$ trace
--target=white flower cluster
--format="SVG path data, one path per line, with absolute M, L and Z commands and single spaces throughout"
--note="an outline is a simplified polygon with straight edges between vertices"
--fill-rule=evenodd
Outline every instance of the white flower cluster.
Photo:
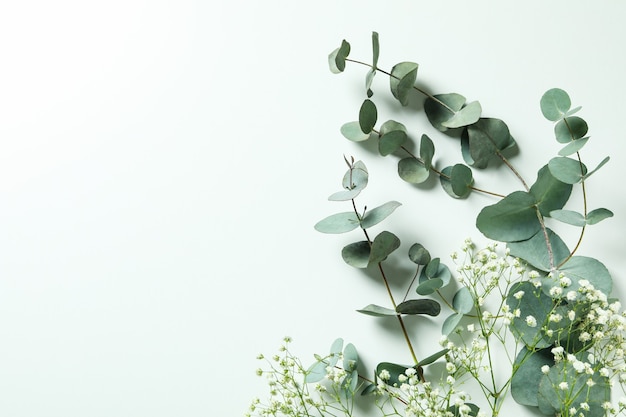
M 397 394 L 405 405 L 403 412 L 405 417 L 419 417 L 423 416 L 436 417 L 469 417 L 472 410 L 465 402 L 469 400 L 469 396 L 463 392 L 456 392 L 454 386 L 456 381 L 452 375 L 448 375 L 445 381 L 434 385 L 430 382 L 421 382 L 419 377 L 415 368 L 407 368 L 404 374 L 398 375 L 399 386 L 396 388 L 398 392 Z M 391 376 L 387 370 L 382 370 L 378 376 L 380 381 L 378 386 L 379 394 L 392 393 L 393 388 L 389 387 L 384 381 L 388 381 Z M 450 404 L 453 404 L 452 409 Z

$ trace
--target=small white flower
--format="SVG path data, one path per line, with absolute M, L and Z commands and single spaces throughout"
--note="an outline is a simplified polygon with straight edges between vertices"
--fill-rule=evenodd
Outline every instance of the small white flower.
M 457 368 L 456 367 L 453 363 L 449 362 L 446 363 L 446 368 L 447 372 L 451 374 L 455 372 Z
M 588 403 L 587 402 L 583 402 L 580 404 L 580 408 L 586 411 L 589 411 L 590 407 Z
M 519 291 L 514 294 L 514 298 L 515 298 L 519 300 L 524 296 L 525 292 L 523 291 Z
M 574 310 L 570 310 L 568 313 L 568 318 L 570 321 L 574 321 L 576 316 L 576 314 Z
M 455 378 L 450 375 L 446 378 L 446 382 L 450 385 L 453 385 L 455 382 Z
M 566 297 L 568 301 L 572 301 L 576 300 L 577 296 L 577 293 L 574 291 L 568 291 L 566 295 Z
M 564 391 L 568 389 L 569 387 L 568 383 L 565 381 L 561 382 L 560 382 L 558 386 L 559 389 Z
M 380 379 L 384 381 L 385 381 L 389 380 L 391 376 L 388 370 L 384 369 L 380 372 L 379 377 Z
M 559 287 L 555 286 L 555 287 L 550 288 L 549 294 L 553 297 L 557 297 L 561 295 L 563 290 L 561 289 L 563 288 Z
M 472 324 L 467 325 L 467 331 L 470 332 L 474 332 L 475 330 L 475 326 L 472 322 Z
M 560 277 L 559 283 L 561 287 L 567 287 L 571 285 L 571 279 L 570 279 L 566 277 L 562 277 L 561 279 Z
M 609 375 L 609 371 L 606 367 L 602 367 L 599 372 L 601 376 L 606 377 L 610 376 Z
M 546 365 L 543 365 L 541 368 L 542 373 L 544 374 L 548 374 L 550 371 L 550 366 Z
M 527 316 L 525 320 L 526 324 L 530 327 L 535 327 L 537 326 L 537 322 L 534 316 L 530 315 L 528 316 Z

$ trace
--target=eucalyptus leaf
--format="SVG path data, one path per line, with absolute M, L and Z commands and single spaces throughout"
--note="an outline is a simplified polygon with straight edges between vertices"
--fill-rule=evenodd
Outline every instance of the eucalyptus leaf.
M 409 257 L 412 262 L 418 265 L 427 265 L 431 260 L 431 256 L 428 250 L 421 244 L 415 243 L 410 247 L 409 252 Z
M 356 198 L 367 185 L 369 176 L 365 164 L 361 161 L 357 161 L 347 171 L 344 175 L 342 183 L 344 190 L 332 194 L 328 199 L 332 201 L 347 201 Z
M 586 175 L 585 173 L 584 179 L 585 179 L 589 178 L 592 174 L 596 172 L 610 160 L 610 157 L 606 156 L 595 169 L 590 172 L 589 171 Z
M 458 326 L 464 315 L 458 313 L 454 313 L 447 317 L 444 322 L 442 326 L 442 335 L 448 336 L 455 331 Z
M 396 131 L 392 131 L 383 135 L 379 139 L 379 152 L 382 156 L 386 156 L 398 150 L 406 141 L 408 137 L 405 131 L 397 130 Z
M 511 381 L 511 395 L 518 404 L 529 406 L 538 406 L 538 395 L 540 382 L 544 374 L 541 369 L 544 365 L 553 366 L 554 362 L 553 356 L 549 349 L 535 350 L 530 350 L 523 345 L 515 359 L 514 367 L 518 367 L 517 371 L 513 374 Z
M 356 311 L 360 313 L 372 316 L 379 317 L 383 317 L 396 316 L 399 314 L 395 310 L 386 308 L 384 307 L 373 304 L 370 304 L 365 307 Z
M 426 366 L 431 364 L 438 360 L 438 359 L 442 357 L 450 351 L 446 348 L 439 351 L 419 361 L 419 365 L 422 366 Z
M 422 269 L 419 279 L 420 284 L 427 281 L 431 279 L 438 278 L 443 281 L 443 286 L 447 286 L 450 282 L 452 275 L 451 271 L 445 264 L 441 263 L 439 258 L 433 258 L 426 267 Z
M 570 142 L 561 149 L 558 153 L 558 155 L 563 156 L 568 156 L 573 154 L 579 151 L 585 146 L 589 139 L 590 138 L 586 137 Z
M 471 293 L 467 287 L 463 286 L 456 293 L 453 299 L 453 308 L 460 314 L 467 314 L 473 309 L 474 305 L 474 300 Z
M 541 225 L 538 219 L 535 204 L 535 199 L 532 194 L 521 191 L 517 191 L 510 194 L 495 204 L 483 208 L 479 214 L 476 221 L 477 228 L 488 238 L 504 242 L 512 242 L 525 240 L 530 238 L 541 229 Z
M 373 383 L 369 383 L 371 384 L 366 385 L 364 389 L 362 390 L 360 395 L 363 396 L 365 396 L 376 393 L 378 391 L 378 387 L 377 384 Z
M 570 110 L 571 102 L 569 95 L 564 90 L 556 88 L 553 88 L 544 93 L 540 101 L 541 110 L 545 118 L 551 121 L 556 121 L 561 119 Z
M 427 98 L 424 103 L 424 110 L 432 126 L 441 131 L 445 131 L 449 129 L 443 124 L 451 119 L 463 106 L 466 100 L 464 96 L 456 93 L 450 93 L 448 94 L 442 94 Z
M 417 299 L 413 300 L 408 300 L 401 303 L 397 305 L 396 310 L 399 314 L 414 315 L 425 315 L 436 316 L 440 313 L 441 309 L 440 305 L 437 301 L 430 299 Z
M 585 402 L 589 405 L 589 410 L 584 412 L 584 417 L 605 417 L 606 411 L 601 405 L 610 400 L 611 389 L 609 379 L 602 376 L 597 372 L 591 375 L 577 372 L 569 361 L 561 361 L 553 366 L 547 374 L 542 376 L 539 387 L 538 396 L 538 404 L 541 412 L 550 414 L 559 413 L 565 406 L 561 404 L 562 392 L 559 387 L 559 383 L 566 380 L 569 386 L 568 391 L 572 397 L 568 402 L 567 408 L 572 408 L 580 409 L 581 403 Z M 586 383 L 590 378 L 594 384 L 590 385 Z
M 369 264 L 372 265 L 379 263 L 385 260 L 387 256 L 397 249 L 400 245 L 400 240 L 392 232 L 384 231 L 377 235 L 372 243 L 370 255 Z
M 572 185 L 564 183 L 553 176 L 547 164 L 538 171 L 536 182 L 530 187 L 530 192 L 535 198 L 538 209 L 543 216 L 549 216 L 552 211 L 563 208 L 571 195 Z
M 603 208 L 599 208 L 594 210 L 593 210 L 587 214 L 586 221 L 588 225 L 593 225 L 605 219 L 613 216 L 613 212 L 607 209 Z
M 546 272 L 551 270 L 550 260 L 545 237 L 541 231 L 532 236 L 530 239 L 516 242 L 511 242 L 507 244 L 510 251 L 510 255 L 522 259 L 538 270 Z M 553 231 L 549 228 L 546 230 L 552 251 L 555 265 L 559 264 L 569 256 L 570 252 L 568 248 L 561 238 Z
M 334 234 L 346 233 L 353 230 L 359 226 L 359 220 L 357 216 L 354 212 L 343 212 L 328 216 L 315 224 L 314 228 L 318 231 L 323 233 Z
M 429 170 L 432 166 L 432 162 L 434 155 L 435 150 L 433 142 L 426 134 L 423 134 L 421 138 L 420 145 L 420 156 L 422 160 L 423 165 Z
M 409 94 L 413 88 L 417 76 L 418 64 L 411 62 L 401 62 L 392 67 L 390 79 L 390 88 L 393 95 L 403 106 L 407 106 Z
M 367 134 L 371 133 L 376 123 L 377 119 L 377 109 L 375 104 L 371 100 L 365 99 L 362 104 L 359 113 L 359 122 L 360 128 L 363 133 Z
M 573 256 L 564 264 L 557 269 L 573 282 L 566 290 L 576 292 L 580 286 L 579 281 L 584 279 L 588 281 L 597 289 L 601 291 L 605 294 L 611 294 L 612 288 L 612 279 L 607 267 L 597 259 L 583 256 Z M 550 287 L 549 282 L 544 285 L 544 290 L 548 291 Z M 559 285 L 555 283 L 551 285 Z
M 506 299 L 507 305 L 513 310 L 520 309 L 519 317 L 515 316 L 511 322 L 510 328 L 514 335 L 528 347 L 532 349 L 549 347 L 551 343 L 544 339 L 542 328 L 554 306 L 552 298 L 540 290 L 536 289 L 533 284 L 527 281 L 524 281 L 513 284 Z M 529 317 L 534 318 L 534 322 Z
M 568 224 L 579 227 L 585 226 L 586 222 L 585 218 L 582 214 L 575 211 L 569 210 L 554 210 L 550 212 L 550 217 L 562 222 Z
M 481 115 L 482 111 L 481 105 L 477 100 L 468 104 L 455 113 L 451 118 L 441 123 L 443 127 L 452 128 L 457 128 L 470 125 L 478 121 Z
M 429 295 L 433 293 L 444 286 L 443 280 L 439 278 L 433 278 L 426 281 L 421 282 L 416 289 L 416 292 L 421 295 Z
M 473 177 L 471 169 L 465 165 L 461 164 L 455 164 L 452 168 L 450 172 L 450 179 L 449 179 L 453 193 L 459 198 L 463 198 L 467 196 L 471 191 L 471 187 L 473 184 Z
M 556 140 L 560 143 L 570 143 L 571 141 L 575 141 L 584 137 L 588 132 L 588 126 L 585 120 L 577 116 L 570 117 L 566 117 L 556 123 L 554 129 Z
M 481 118 L 475 123 L 464 129 L 461 139 L 462 152 L 465 162 L 469 165 L 476 168 L 486 168 L 490 160 L 503 150 L 515 146 L 515 141 L 511 135 L 507 126 L 502 120 L 494 118 Z
M 370 138 L 370 133 L 363 133 L 359 121 L 351 121 L 353 122 L 348 122 L 342 125 L 340 129 L 341 134 L 347 139 L 356 142 L 361 142 L 366 140 Z
M 399 377 L 401 375 L 405 375 L 406 370 L 410 368 L 416 369 L 417 367 L 410 366 L 406 365 L 402 365 L 389 362 L 382 362 L 377 365 L 376 370 L 376 377 L 378 377 L 384 369 L 389 373 L 390 377 L 388 380 L 384 381 L 387 385 L 395 386 L 400 384 Z
M 587 172 L 586 166 L 579 161 L 568 157 L 556 157 L 549 160 L 548 166 L 551 174 L 557 179 L 568 184 L 575 184 L 581 181 Z
M 326 377 L 327 373 L 326 368 L 329 366 L 327 362 L 323 361 L 317 361 L 306 370 L 304 381 L 306 383 L 314 383 L 318 382 L 322 380 Z
M 398 174 L 401 179 L 409 183 L 416 184 L 422 183 L 428 179 L 430 175 L 430 171 L 421 161 L 414 157 L 407 157 L 398 161 Z
M 336 73 L 335 74 L 343 72 L 345 69 L 345 65 L 346 59 L 350 52 L 350 45 L 347 41 L 343 40 L 341 46 L 330 53 L 328 59 L 329 67 L 332 73 Z
M 343 367 L 347 372 L 351 372 L 356 369 L 358 362 L 358 355 L 357 351 L 355 347 L 352 343 L 348 343 L 345 347 L 343 351 Z
M 349 265 L 356 268 L 366 268 L 369 266 L 370 250 L 370 245 L 368 241 L 361 241 L 346 245 L 342 250 L 341 254 L 344 261 Z
M 364 230 L 372 227 L 381 222 L 394 212 L 402 204 L 396 201 L 390 201 L 365 213 L 365 214 L 361 220 L 361 226 Z

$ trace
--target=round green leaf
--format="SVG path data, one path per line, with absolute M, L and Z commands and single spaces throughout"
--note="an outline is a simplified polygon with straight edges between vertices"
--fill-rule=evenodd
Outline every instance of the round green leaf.
M 517 191 L 510 194 L 496 204 L 488 206 L 482 209 L 477 218 L 476 223 L 478 229 L 488 238 L 504 242 L 514 242 L 528 239 L 537 233 L 541 229 L 541 225 L 538 219 L 535 204 L 535 199 L 531 194 L 521 191 Z
M 357 161 L 347 171 L 344 175 L 342 183 L 344 190 L 332 194 L 328 199 L 332 201 L 347 201 L 356 198 L 367 185 L 368 181 L 368 172 L 365 164 L 361 161 Z
M 428 264 L 424 270 L 425 276 L 430 279 L 436 277 L 440 266 L 440 258 L 433 258 Z
M 400 245 L 400 240 L 392 232 L 384 231 L 377 235 L 372 243 L 370 253 L 369 264 L 371 265 L 379 263 L 385 260 L 387 256 L 397 249 Z
M 340 129 L 341 134 L 347 139 L 355 142 L 359 142 L 364 141 L 370 138 L 370 133 L 364 133 L 361 129 L 359 121 L 354 121 L 343 124 Z
M 553 88 L 544 93 L 540 101 L 541 110 L 545 118 L 551 121 L 556 121 L 562 118 L 570 110 L 571 102 L 569 95 L 563 90 L 557 88 Z
M 474 300 L 468 288 L 463 286 L 456 293 L 453 299 L 453 308 L 460 314 L 467 314 L 473 309 L 474 305 Z
M 574 159 L 566 157 L 556 157 L 549 160 L 548 167 L 551 174 L 560 181 L 567 184 L 574 184 L 580 182 L 587 172 L 586 166 L 580 162 Z
M 473 177 L 471 169 L 465 165 L 461 164 L 457 164 L 452 167 L 450 174 L 450 182 L 453 193 L 459 198 L 463 198 L 467 196 L 471 191 L 471 187 L 473 183 Z
M 448 317 L 447 317 L 442 326 L 442 335 L 446 335 L 447 336 L 451 334 L 452 332 L 456 330 L 456 329 L 463 317 L 463 314 L 453 313 L 453 314 Z
M 450 93 L 448 94 L 442 94 L 427 98 L 424 103 L 424 110 L 431 125 L 441 131 L 445 131 L 449 129 L 443 124 L 453 117 L 463 106 L 466 100 L 464 96 L 454 93 Z
M 441 263 L 439 258 L 433 258 L 428 264 L 425 269 L 424 267 L 420 273 L 419 282 L 421 283 L 425 282 L 431 279 L 438 278 L 443 281 L 443 286 L 449 285 L 452 275 L 450 270 L 445 264 Z
M 534 196 L 538 209 L 543 216 L 548 216 L 551 211 L 563 208 L 571 194 L 572 188 L 572 184 L 567 184 L 555 178 L 546 164 L 538 172 L 536 182 L 530 187 L 530 193 Z
M 391 70 L 390 83 L 390 88 L 393 95 L 403 106 L 408 105 L 408 97 L 415 83 L 417 76 L 418 64 L 411 62 L 402 62 L 395 65 Z
M 404 144 L 407 139 L 407 135 L 405 131 L 397 130 L 396 131 L 392 131 L 383 135 L 379 139 L 379 152 L 382 156 L 386 156 L 396 151 Z
M 345 71 L 345 61 L 350 52 L 350 45 L 347 41 L 343 40 L 341 46 L 330 53 L 328 57 L 328 61 L 331 72 L 336 74 Z
M 444 281 L 439 278 L 434 278 L 420 283 L 418 287 L 416 288 L 416 292 L 421 295 L 428 295 L 433 293 L 444 286 Z
M 333 214 L 316 223 L 314 227 L 318 232 L 333 234 L 345 233 L 355 229 L 359 226 L 359 220 L 354 212 L 343 212 L 341 213 Z
M 390 201 L 371 210 L 364 215 L 361 221 L 361 226 L 363 229 L 367 229 L 381 222 L 389 216 L 397 208 L 402 204 L 396 201 Z
M 574 256 L 558 269 L 561 272 L 573 282 L 568 288 L 568 291 L 577 291 L 579 287 L 579 281 L 583 279 L 587 280 L 597 289 L 601 291 L 606 295 L 610 295 L 612 290 L 612 278 L 606 266 L 596 259 L 583 256 Z M 549 291 L 550 285 L 557 285 L 559 284 L 546 283 L 544 290 Z
M 547 272 L 551 270 L 550 260 L 545 239 L 543 233 L 539 232 L 529 239 L 516 242 L 511 242 L 507 244 L 511 255 L 522 259 L 538 270 Z M 570 252 L 567 246 L 558 235 L 548 228 L 547 232 L 551 247 L 555 264 L 558 265 L 569 256 Z
M 355 347 L 352 343 L 348 343 L 345 347 L 343 351 L 343 367 L 346 371 L 351 372 L 355 369 L 358 363 L 358 355 L 357 351 Z
M 518 367 L 511 380 L 511 394 L 515 401 L 519 404 L 530 406 L 538 406 L 538 395 L 540 382 L 543 376 L 541 369 L 544 365 L 552 366 L 555 362 L 549 348 L 535 351 L 522 347 L 516 358 L 514 366 Z
M 431 260 L 431 256 L 428 250 L 422 245 L 417 242 L 410 247 L 409 252 L 409 257 L 411 261 L 418 265 L 427 265 Z
M 363 133 L 368 134 L 372 131 L 376 123 L 377 119 L 377 109 L 374 103 L 371 100 L 367 99 L 362 103 L 359 113 L 359 122 L 360 128 Z
M 559 143 L 568 143 L 582 138 L 588 133 L 588 125 L 582 118 L 575 116 L 571 117 L 566 117 L 555 124 L 555 137 Z
M 512 311 L 519 309 L 520 313 L 519 317 L 514 317 L 511 323 L 510 328 L 517 338 L 531 348 L 544 348 L 550 346 L 550 342 L 544 340 L 542 328 L 545 323 L 547 323 L 547 318 L 553 307 L 553 301 L 551 297 L 540 290 L 536 289 L 532 283 L 525 281 L 514 284 L 511 288 L 506 301 Z M 528 323 L 528 317 L 532 317 L 536 320 L 534 325 Z M 519 292 L 524 292 L 520 298 L 516 297 Z
M 416 315 L 425 315 L 436 316 L 441 312 L 441 307 L 439 303 L 434 300 L 430 299 L 419 299 L 415 300 L 408 300 L 401 303 L 397 305 L 396 310 L 399 314 Z
M 468 104 L 455 113 L 451 118 L 443 122 L 442 121 L 442 126 L 449 128 L 457 128 L 470 125 L 478 121 L 481 115 L 482 111 L 481 105 L 477 100 Z
M 493 118 L 481 118 L 475 123 L 467 127 L 463 132 L 461 138 L 462 154 L 465 161 L 468 165 L 478 168 L 486 168 L 490 160 L 503 150 L 511 147 L 515 145 L 515 141 L 511 135 L 507 126 L 502 120 Z
M 428 179 L 430 175 L 430 170 L 420 161 L 414 157 L 408 157 L 402 159 L 398 161 L 398 174 L 401 179 L 409 183 L 416 184 L 422 183 Z
M 368 241 L 361 241 L 346 245 L 342 250 L 341 254 L 343 259 L 347 264 L 356 268 L 364 268 L 368 267 L 369 263 L 370 253 L 370 245 Z
M 611 392 L 610 384 L 608 378 L 602 376 L 597 372 L 590 376 L 585 373 L 578 373 L 571 363 L 567 361 L 562 361 L 551 367 L 548 375 L 543 375 L 539 384 L 538 399 L 538 405 L 541 411 L 545 414 L 550 414 L 554 415 L 571 407 L 580 409 L 581 403 L 585 402 L 589 405 L 589 410 L 584 412 L 585 417 L 605 417 L 606 411 L 602 406 L 603 403 L 609 401 Z M 569 385 L 568 393 L 573 396 L 567 405 L 563 405 L 561 399 L 564 394 L 558 386 L 561 381 L 566 381 Z M 586 382 L 590 379 L 593 381 L 593 385 L 589 387 Z

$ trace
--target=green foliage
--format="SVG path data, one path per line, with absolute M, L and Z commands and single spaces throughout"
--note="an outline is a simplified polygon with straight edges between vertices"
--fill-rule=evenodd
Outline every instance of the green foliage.
M 477 218 L 476 223 L 477 228 L 488 238 L 504 242 L 514 242 L 528 239 L 535 235 L 541 228 L 537 215 L 537 211 L 535 207 L 536 201 L 535 197 L 530 193 L 522 191 L 515 191 L 496 203 L 486 207 L 481 210 Z
M 398 150 L 406 141 L 408 137 L 406 127 L 402 124 L 392 120 L 384 122 L 380 129 L 379 147 L 379 151 L 382 156 L 386 156 Z
M 441 307 L 439 303 L 434 300 L 430 299 L 416 299 L 412 300 L 408 300 L 401 303 L 396 307 L 396 311 L 401 314 L 414 315 L 423 315 L 437 316 L 441 311 Z
M 501 153 L 505 149 L 513 147 L 516 143 L 509 131 L 508 127 L 502 120 L 493 118 L 481 118 L 475 123 L 468 126 L 464 131 L 462 137 L 462 152 L 465 162 L 471 166 L 478 168 L 486 168 L 490 160 Z
M 361 106 L 359 113 L 359 123 L 361 131 L 365 134 L 371 133 L 376 124 L 377 118 L 377 109 L 374 103 L 370 100 L 366 99 Z
M 551 121 L 557 121 L 564 117 L 571 108 L 571 101 L 569 95 L 564 91 L 557 88 L 553 88 L 544 93 L 545 94 L 541 97 L 540 104 L 541 110 L 545 118 Z
M 408 106 L 409 94 L 411 92 L 416 80 L 418 67 L 418 64 L 411 62 L 401 62 L 392 67 L 390 81 L 390 88 L 393 95 L 403 106 Z
M 540 383 L 544 375 L 541 369 L 544 365 L 550 366 L 554 366 L 554 359 L 552 354 L 549 349 L 531 350 L 524 346 L 520 349 L 513 366 L 518 368 L 511 380 L 511 395 L 518 404 L 537 407 L 539 402 L 538 397 Z
M 340 73 L 345 70 L 346 62 L 346 58 L 348 57 L 351 48 L 349 43 L 347 41 L 343 40 L 340 47 L 331 52 L 328 57 L 328 61 L 331 72 L 336 73 Z

